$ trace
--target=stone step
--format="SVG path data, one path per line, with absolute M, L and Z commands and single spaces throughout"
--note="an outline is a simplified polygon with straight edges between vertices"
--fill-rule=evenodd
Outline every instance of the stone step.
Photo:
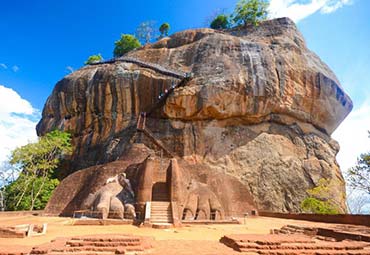
M 238 247 L 242 249 L 248 249 L 269 250 L 361 250 L 365 247 L 364 246 L 354 245 L 349 244 L 343 245 L 338 245 L 337 243 L 313 244 L 293 244 L 269 245 L 260 245 L 256 243 L 243 243 L 237 242 Z
M 152 222 L 154 220 L 158 220 L 165 221 L 172 220 L 172 217 L 151 217 Z
M 169 223 L 173 223 L 173 220 L 172 219 L 166 220 L 158 220 L 154 219 L 152 220 L 151 218 L 151 223 L 155 223 L 153 224 L 160 223 L 164 223 L 168 224 Z
M 75 247 L 67 247 L 69 246 L 61 248 L 54 249 L 50 252 L 75 252 L 86 251 L 91 252 L 89 251 L 100 252 L 114 252 L 118 249 L 115 247 L 99 247 L 93 246 Z
M 47 254 L 54 255 L 109 255 L 116 254 L 118 253 L 110 252 L 90 252 L 83 251 L 79 252 L 51 252 Z M 126 253 L 122 253 L 120 254 L 124 254 Z
M 89 241 L 68 241 L 66 244 L 72 247 L 92 247 L 90 246 L 99 247 L 112 247 L 125 246 L 123 247 L 130 246 L 135 246 L 140 245 L 141 242 L 139 241 L 122 242 L 104 241 L 95 242 Z
M 111 237 L 107 238 L 103 237 L 102 238 L 96 237 L 76 238 L 71 238 L 70 242 L 71 241 L 81 241 L 100 242 L 138 242 L 142 241 L 142 239 L 138 237 L 124 236 L 126 237 Z
M 349 251 L 343 250 L 340 251 L 336 250 L 262 250 L 244 249 L 240 251 L 247 254 L 269 255 L 369 255 L 370 251 L 362 250 Z
M 166 210 L 170 211 L 171 207 L 172 206 L 166 205 L 152 205 L 151 208 L 155 210 L 164 210 L 168 211 Z
M 151 213 L 153 215 L 170 215 L 173 213 L 169 210 L 152 210 Z
M 170 206 L 171 203 L 167 201 L 152 201 L 151 205 L 154 206 L 161 206 L 165 205 Z
M 166 211 L 168 212 L 156 211 L 158 212 L 152 211 L 151 214 L 152 216 L 156 215 L 154 216 L 171 216 L 172 214 L 173 213 Z

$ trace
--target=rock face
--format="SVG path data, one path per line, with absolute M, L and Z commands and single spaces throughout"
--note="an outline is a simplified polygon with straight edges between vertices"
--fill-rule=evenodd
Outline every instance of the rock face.
M 146 119 L 146 126 L 152 136 L 176 156 L 189 164 L 207 169 L 206 177 L 219 173 L 236 179 L 249 191 L 259 210 L 290 211 L 299 211 L 301 200 L 306 197 L 306 190 L 315 186 L 321 178 L 332 179 L 337 193 L 335 199 L 344 212 L 344 182 L 335 157 L 339 149 L 338 145 L 330 136 L 352 109 L 352 102 L 343 90 L 334 74 L 315 54 L 308 50 L 301 35 L 292 21 L 286 18 L 265 21 L 257 27 L 222 32 L 210 29 L 203 29 L 183 31 L 132 52 L 125 56 L 183 72 L 192 72 L 193 78 L 183 86 L 175 88 L 163 104 Z M 53 129 L 58 128 L 72 132 L 75 151 L 68 168 L 62 170 L 64 176 L 84 168 L 113 161 L 125 161 L 134 143 L 141 143 L 158 152 L 158 145 L 136 132 L 137 119 L 141 112 L 150 112 L 158 101 L 158 96 L 181 82 L 181 78 L 150 67 L 127 61 L 114 61 L 85 67 L 67 76 L 57 84 L 45 105 L 42 119 L 37 127 L 38 134 L 42 135 Z

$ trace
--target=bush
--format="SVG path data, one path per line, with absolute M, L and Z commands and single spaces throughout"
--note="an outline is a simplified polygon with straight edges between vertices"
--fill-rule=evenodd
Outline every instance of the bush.
M 169 23 L 163 23 L 160 27 L 159 29 L 160 33 L 160 38 L 162 38 L 168 36 L 170 28 L 170 27 Z
M 86 65 L 88 65 L 99 62 L 103 60 L 103 58 L 101 54 L 97 54 L 99 55 L 92 55 L 88 57 L 90 58 L 86 59 L 88 60 L 83 63 Z
M 237 5 L 233 14 L 233 21 L 238 25 L 252 25 L 257 26 L 260 21 L 266 20 L 267 16 L 267 11 L 268 3 L 264 0 L 240 0 Z
M 307 190 L 309 196 L 301 202 L 301 209 L 305 212 L 309 213 L 322 214 L 340 214 L 340 205 L 333 199 L 336 195 L 336 188 L 338 184 L 337 181 L 321 178 L 318 183 L 317 186 L 311 189 Z
M 28 184 L 30 181 L 29 177 L 21 173 L 17 180 L 5 187 L 5 197 L 6 199 L 5 204 L 6 210 L 12 210 L 10 211 L 19 210 L 30 210 L 33 203 L 32 209 L 36 210 L 40 210 L 44 209 L 54 190 L 57 186 L 59 184 L 59 180 L 55 178 L 51 178 L 47 177 L 44 179 L 41 177 L 36 177 L 33 181 L 32 186 Z M 32 190 L 40 190 L 41 190 L 38 196 L 35 199 Z M 23 192 L 24 192 L 23 199 L 19 200 Z M 23 187 L 27 187 L 26 191 Z M 43 187 L 40 189 L 41 185 Z
M 339 210 L 334 207 L 330 202 L 326 201 L 322 201 L 312 197 L 307 197 L 309 198 L 304 199 L 301 204 L 301 209 L 305 212 L 309 213 L 322 214 L 339 214 Z
M 222 15 L 218 15 L 211 23 L 210 27 L 213 29 L 226 29 L 230 27 L 229 17 L 226 15 L 220 14 Z
M 141 46 L 140 42 L 139 41 L 135 36 L 128 34 L 122 34 L 120 40 L 118 40 L 115 42 L 115 46 L 113 54 L 114 54 L 114 57 L 118 57 L 122 56 L 127 53 Z

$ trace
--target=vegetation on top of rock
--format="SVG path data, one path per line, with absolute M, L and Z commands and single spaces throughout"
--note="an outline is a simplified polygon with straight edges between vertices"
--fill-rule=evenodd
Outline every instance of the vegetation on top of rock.
M 213 29 L 225 29 L 229 28 L 231 24 L 230 23 L 229 18 L 228 16 L 224 14 L 220 14 L 211 22 L 210 27 Z
M 163 23 L 160 27 L 159 29 L 160 33 L 159 39 L 160 37 L 160 39 L 165 37 L 169 35 L 170 25 L 169 23 Z
M 101 54 L 96 54 L 98 55 L 92 55 L 88 57 L 87 61 L 84 62 L 85 65 L 87 65 L 99 62 L 103 60 L 103 58 Z
M 6 206 L 6 210 L 24 210 L 43 209 L 56 186 L 59 182 L 55 175 L 54 170 L 56 170 L 64 158 L 72 153 L 71 136 L 69 133 L 55 130 L 42 137 L 36 142 L 25 145 L 16 149 L 12 152 L 10 163 L 16 166 L 20 169 L 19 177 L 5 188 Z
M 370 195 L 370 152 L 362 154 L 361 154 L 357 161 L 357 165 L 350 169 L 349 170 L 347 175 L 347 179 L 350 186 L 355 189 L 361 190 L 365 192 Z
M 307 190 L 309 197 L 305 198 L 301 203 L 301 208 L 304 212 L 308 213 L 323 214 L 340 214 L 339 206 L 335 202 L 333 198 L 335 197 L 333 193 L 335 189 L 336 184 L 329 180 L 322 178 L 324 179 L 320 179 L 318 185 L 312 189 Z
M 157 31 L 155 27 L 156 22 L 154 21 L 144 21 L 146 22 L 142 22 L 136 29 L 135 35 L 142 44 L 147 44 L 151 42 L 156 36 Z
M 237 4 L 237 5 L 232 16 L 233 21 L 237 25 L 241 25 L 245 26 L 248 25 L 252 25 L 257 26 L 259 22 L 267 19 L 267 11 L 268 3 L 264 0 L 240 0 Z
M 122 34 L 120 40 L 118 40 L 115 42 L 115 46 L 113 54 L 114 54 L 114 57 L 118 57 L 122 56 L 127 53 L 141 46 L 141 44 L 138 39 L 134 36 L 129 34 Z

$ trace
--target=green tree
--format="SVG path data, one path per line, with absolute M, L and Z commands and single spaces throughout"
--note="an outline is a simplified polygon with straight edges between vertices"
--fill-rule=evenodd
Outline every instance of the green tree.
M 220 14 L 211 22 L 210 27 L 213 29 L 226 29 L 230 27 L 229 17 L 227 15 L 221 14 Z
M 268 3 L 264 0 L 240 0 L 237 4 L 233 14 L 233 21 L 238 25 L 252 25 L 256 26 L 258 25 L 260 21 L 266 20 L 267 16 L 267 11 Z
M 169 35 L 170 25 L 169 23 L 163 23 L 160 27 L 159 29 L 160 33 L 160 37 L 159 37 L 160 39 L 165 37 Z
M 41 209 L 45 206 L 50 196 L 52 191 L 57 186 L 58 181 L 55 177 L 54 171 L 59 165 L 61 160 L 72 153 L 71 139 L 71 135 L 68 133 L 55 130 L 39 138 L 37 142 L 28 144 L 18 148 L 12 152 L 10 163 L 17 166 L 21 171 L 19 177 L 5 188 L 6 204 L 7 208 L 12 210 Z
M 307 197 L 309 198 L 304 199 L 301 204 L 301 209 L 305 212 L 309 213 L 322 214 L 337 214 L 340 212 L 335 208 L 330 204 L 330 203 L 326 201 L 322 201 L 318 199 L 311 197 Z
M 88 60 L 83 63 L 86 65 L 87 65 L 102 61 L 103 59 L 103 58 L 101 54 L 96 54 L 98 55 L 92 55 L 88 57 L 90 58 L 86 59 Z
M 335 181 L 330 181 L 326 179 L 320 179 L 318 185 L 312 189 L 306 190 L 309 196 L 301 202 L 301 209 L 305 212 L 309 213 L 324 214 L 339 214 L 340 212 L 339 207 L 333 199 L 334 196 L 333 191 L 335 188 Z
M 347 176 L 347 180 L 350 186 L 355 189 L 361 190 L 367 193 L 368 194 L 370 194 L 370 152 L 368 153 L 361 154 L 357 161 L 357 165 L 348 170 Z M 369 131 L 369 135 L 370 137 L 370 133 Z
M 114 57 L 118 57 L 122 56 L 127 53 L 141 46 L 140 42 L 139 41 L 135 36 L 128 34 L 122 34 L 120 40 L 118 40 L 115 42 L 115 46 L 113 54 L 114 54 Z
M 156 34 L 155 21 L 144 21 L 146 22 L 142 22 L 136 29 L 135 36 L 136 34 L 136 36 L 142 44 L 146 44 L 150 43 L 153 39 L 154 38 L 156 38 Z

